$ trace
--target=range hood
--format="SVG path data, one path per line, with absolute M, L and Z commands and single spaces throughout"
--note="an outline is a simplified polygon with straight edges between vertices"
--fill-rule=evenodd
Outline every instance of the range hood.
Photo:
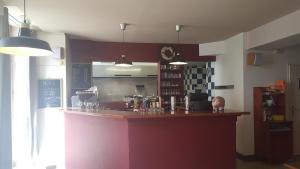
M 133 62 L 133 65 L 135 66 L 129 67 L 116 67 L 113 62 L 93 62 L 93 65 L 92 72 L 94 78 L 109 77 L 156 77 L 157 75 L 157 63 L 149 63 L 137 62 Z

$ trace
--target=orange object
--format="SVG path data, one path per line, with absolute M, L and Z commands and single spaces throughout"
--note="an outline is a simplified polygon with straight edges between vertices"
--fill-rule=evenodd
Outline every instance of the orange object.
M 255 61 L 255 53 L 251 52 L 250 51 L 247 55 L 247 65 L 253 65 Z
M 284 91 L 286 88 L 286 84 L 284 80 L 277 80 L 275 83 L 276 88 L 282 91 Z

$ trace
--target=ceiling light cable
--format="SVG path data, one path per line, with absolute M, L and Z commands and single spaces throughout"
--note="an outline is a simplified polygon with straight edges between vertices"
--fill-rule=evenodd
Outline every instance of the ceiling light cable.
M 129 61 L 124 53 L 123 55 L 122 53 L 121 58 L 117 58 L 116 63 L 115 61 L 115 66 L 122 67 L 129 67 L 133 66 L 132 61 Z M 120 23 L 120 27 L 122 31 L 122 49 L 123 51 L 121 52 L 125 53 L 125 32 L 127 24 L 125 23 Z
M 26 0 L 23 1 L 24 5 L 24 9 L 22 10 L 24 10 L 23 21 L 25 24 L 26 22 Z

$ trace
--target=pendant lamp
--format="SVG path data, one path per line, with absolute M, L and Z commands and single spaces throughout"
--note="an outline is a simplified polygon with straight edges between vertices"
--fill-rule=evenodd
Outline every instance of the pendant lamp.
M 19 32 L 19 36 L 15 37 L 11 37 L 3 38 L 0 41 L 0 53 L 19 56 L 51 56 L 53 53 L 51 49 L 49 44 L 45 41 L 34 38 L 31 37 L 31 34 L 30 25 L 26 20 L 26 15 L 25 0 L 24 1 L 24 19 Z
M 122 54 L 121 57 L 116 60 L 115 65 L 115 66 L 122 67 L 129 67 L 133 66 L 132 61 L 127 60 L 126 55 L 124 54 Z M 123 38 L 123 45 L 124 43 L 124 32 L 126 29 L 127 24 L 125 23 L 121 23 L 120 26 L 122 32 Z
M 174 65 L 186 65 L 187 63 L 184 59 L 182 55 L 178 52 L 176 52 L 176 54 L 174 58 L 173 59 L 169 64 Z M 182 29 L 183 25 L 176 25 L 175 28 L 176 28 L 177 36 L 177 41 L 178 45 L 180 43 L 179 38 L 180 40 L 179 34 Z
M 121 58 L 117 59 L 115 63 L 115 66 L 122 67 L 129 67 L 133 66 L 132 62 L 128 60 L 127 61 L 126 55 L 121 55 Z

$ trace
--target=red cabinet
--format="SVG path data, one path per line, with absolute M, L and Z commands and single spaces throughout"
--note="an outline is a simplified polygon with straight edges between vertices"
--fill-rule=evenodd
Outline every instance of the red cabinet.
M 286 121 L 285 114 L 285 94 L 279 92 L 273 91 L 268 88 L 264 87 L 255 87 L 253 92 L 254 118 L 254 124 L 255 146 L 255 155 L 257 159 L 266 161 L 274 163 L 281 163 L 286 161 L 292 158 L 293 154 L 293 125 L 291 121 Z

